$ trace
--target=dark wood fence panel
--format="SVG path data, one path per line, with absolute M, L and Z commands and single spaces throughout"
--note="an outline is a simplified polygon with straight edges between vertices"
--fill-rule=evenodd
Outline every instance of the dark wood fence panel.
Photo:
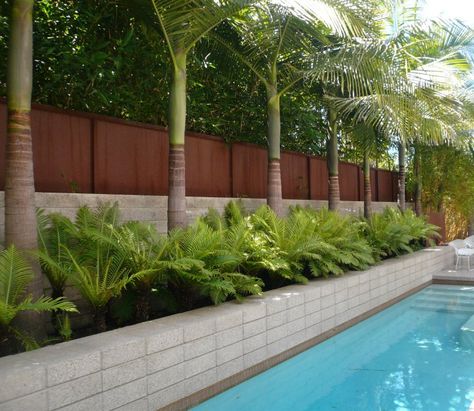
M 229 146 L 222 139 L 212 138 L 205 138 L 194 136 L 187 136 L 185 148 L 186 152 L 186 195 L 193 196 L 220 197 L 232 197 L 231 170 L 231 154 Z
M 237 143 L 232 145 L 232 177 L 233 175 L 232 189 L 233 197 L 265 198 L 267 190 L 267 173 L 268 161 L 267 152 L 265 148 L 250 144 L 241 143 Z
M 5 166 L 4 168 L 5 160 L 6 137 L 7 131 L 7 108 L 5 104 L 0 104 L 0 164 L 2 165 L 0 168 L 0 190 L 4 190 L 5 180 Z
M 328 200 L 328 173 L 326 161 L 325 159 L 313 157 L 310 157 L 309 162 L 309 175 L 310 199 L 315 200 Z
M 32 129 L 35 170 L 35 183 L 37 191 L 66 192 L 87 192 L 120 194 L 166 195 L 168 190 L 168 150 L 167 131 L 162 127 L 127 121 L 99 115 L 63 110 L 48 106 L 33 104 Z M 188 132 L 186 139 L 186 194 L 190 196 L 266 198 L 267 188 L 267 148 L 247 143 L 226 144 L 221 138 Z M 328 173 L 325 159 L 284 151 L 281 160 L 283 198 L 323 200 L 328 199 Z M 350 163 L 340 162 L 339 173 L 341 200 L 346 201 L 363 200 L 363 175 L 359 166 Z M 398 190 L 397 173 L 383 170 L 371 170 L 373 201 L 396 201 Z M 4 190 L 6 127 L 6 103 L 0 100 L 0 190 Z
M 357 165 L 343 162 L 339 162 L 339 175 L 340 193 L 340 197 L 341 201 L 359 201 L 359 168 Z
M 439 235 L 440 233 L 440 238 L 436 239 L 437 244 L 438 243 L 447 241 L 446 240 L 446 230 L 445 213 L 442 211 L 425 210 L 427 217 L 428 222 L 437 226 L 440 228 Z
M 282 194 L 283 198 L 292 199 L 309 199 L 309 180 L 308 159 L 305 155 L 298 153 L 283 152 L 281 156 L 281 167 L 282 189 Z
M 377 177 L 378 197 L 378 201 L 387 202 L 393 201 L 393 183 L 392 172 L 386 170 L 378 169 L 377 172 Z
M 377 170 L 372 168 L 371 171 L 371 177 L 370 175 L 371 183 L 371 187 L 372 201 L 379 201 L 378 198 L 378 187 L 377 183 L 378 179 L 377 174 Z
M 166 195 L 168 187 L 168 142 L 164 132 L 147 128 L 141 128 L 134 125 L 127 125 L 100 120 L 96 122 L 94 140 L 94 165 L 95 179 L 94 183 L 95 191 L 101 193 L 159 195 Z
M 92 192 L 91 134 L 91 121 L 86 118 L 81 118 L 61 113 L 32 109 L 32 130 L 35 176 L 35 187 L 38 192 L 83 192 L 88 193 Z

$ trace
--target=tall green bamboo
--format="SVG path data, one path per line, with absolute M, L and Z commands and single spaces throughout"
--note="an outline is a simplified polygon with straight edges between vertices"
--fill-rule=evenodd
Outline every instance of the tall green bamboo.
M 32 69 L 32 55 L 33 39 L 32 28 L 33 0 L 14 0 L 11 5 L 10 32 L 8 56 L 7 103 L 8 108 L 5 177 L 5 241 L 7 246 L 13 244 L 18 250 L 30 251 L 37 248 L 37 226 L 36 217 L 31 122 Z M 45 335 L 45 324 L 41 315 L 33 311 L 23 312 L 19 317 L 20 326 L 25 329 L 36 339 L 42 339 Z M 34 274 L 33 279 L 26 290 L 35 300 L 43 294 L 43 277 L 37 260 L 31 258 Z

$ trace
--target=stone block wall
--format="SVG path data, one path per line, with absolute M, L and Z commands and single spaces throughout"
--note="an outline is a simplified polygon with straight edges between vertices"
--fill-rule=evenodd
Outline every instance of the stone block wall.
M 39 193 L 35 194 L 36 206 L 43 209 L 48 213 L 58 212 L 70 217 L 74 217 L 76 210 L 84 204 L 94 208 L 101 202 L 118 202 L 120 207 L 123 221 L 136 220 L 148 222 L 156 225 L 159 232 L 166 233 L 167 229 L 167 196 L 126 195 L 65 193 Z M 187 213 L 189 222 L 206 213 L 210 207 L 222 212 L 228 202 L 235 199 L 229 198 L 207 197 L 187 197 Z M 363 213 L 363 202 L 357 201 L 342 201 L 341 206 L 341 212 L 359 215 Z M 327 206 L 327 201 L 305 200 L 284 200 L 284 204 L 287 209 L 291 205 L 311 206 L 318 209 Z M 251 212 L 266 203 L 266 199 L 256 199 L 244 198 L 242 200 L 246 208 Z M 4 239 L 4 192 L 0 192 L 0 244 Z M 397 203 L 373 202 L 373 208 L 375 212 L 383 210 L 387 206 L 397 207 Z
M 452 265 L 454 252 L 448 247 L 437 247 L 424 250 L 380 263 L 366 271 L 352 272 L 342 277 L 311 281 L 306 285 L 294 285 L 265 293 L 263 297 L 250 297 L 241 304 L 230 302 L 214 307 L 208 307 L 36 350 L 0 359 L 0 411 L 86 410 L 91 411 L 115 410 L 154 411 L 213 386 L 248 370 L 282 355 L 368 312 L 430 282 L 434 273 Z M 180 404 L 169 407 L 179 409 Z

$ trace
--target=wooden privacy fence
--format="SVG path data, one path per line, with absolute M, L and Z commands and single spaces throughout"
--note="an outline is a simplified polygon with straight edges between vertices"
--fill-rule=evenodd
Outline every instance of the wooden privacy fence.
M 43 105 L 33 105 L 32 122 L 36 190 L 40 192 L 70 192 L 120 194 L 166 195 L 168 191 L 168 146 L 166 130 L 162 127 L 126 121 L 99 115 L 67 111 Z M 267 153 L 265 148 L 254 144 L 244 143 L 227 144 L 221 138 L 188 132 L 186 138 L 186 192 L 187 196 L 266 198 Z M 325 159 L 292 152 L 282 152 L 281 164 L 283 198 L 325 200 L 328 196 L 328 177 Z M 341 162 L 339 166 L 341 201 L 363 201 L 363 175 L 359 165 Z M 373 201 L 396 202 L 398 192 L 397 173 L 379 169 L 371 169 Z M 0 101 L 0 158 L 5 159 L 6 119 L 6 104 Z M 3 165 L 0 169 L 0 189 L 4 188 L 5 169 Z

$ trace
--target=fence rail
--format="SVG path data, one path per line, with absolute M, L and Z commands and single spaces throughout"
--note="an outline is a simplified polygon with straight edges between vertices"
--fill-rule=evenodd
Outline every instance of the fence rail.
M 70 192 L 120 194 L 166 195 L 168 190 L 168 145 L 166 130 L 162 127 L 132 122 L 99 115 L 69 111 L 42 105 L 32 105 L 32 128 L 36 190 L 40 192 Z M 187 196 L 266 198 L 267 153 L 264 147 L 248 143 L 237 143 L 227 144 L 222 138 L 193 133 L 186 133 L 186 192 Z M 328 196 L 328 177 L 325 159 L 292 152 L 283 152 L 281 162 L 283 198 L 325 200 Z M 354 201 L 363 200 L 363 181 L 361 168 L 355 164 L 341 162 L 339 168 L 341 200 Z M 373 201 L 396 202 L 398 192 L 397 173 L 379 169 L 371 169 Z M 0 101 L 0 158 L 5 159 L 6 119 L 6 104 Z M 0 189 L 4 188 L 5 166 L 0 168 Z

